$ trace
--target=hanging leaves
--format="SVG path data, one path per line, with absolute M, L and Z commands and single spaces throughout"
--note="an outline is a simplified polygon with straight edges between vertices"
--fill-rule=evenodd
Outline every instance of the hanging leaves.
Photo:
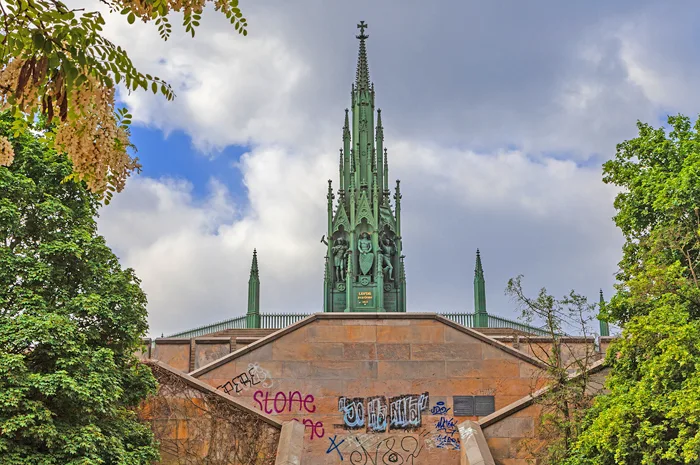
M 124 85 L 127 91 L 148 90 L 172 100 L 175 95 L 170 85 L 159 77 L 138 72 L 124 49 L 102 36 L 105 20 L 98 11 L 72 10 L 59 0 L 5 0 L 0 6 L 3 19 L 0 23 L 0 66 L 0 111 L 9 110 L 16 119 L 13 127 L 17 135 L 40 117 L 49 142 L 55 141 L 57 149 L 65 151 L 74 163 L 74 178 L 86 181 L 93 192 L 108 193 L 121 191 L 129 174 L 139 168 L 138 161 L 130 155 L 129 129 L 130 117 L 126 119 L 116 110 L 114 97 L 116 84 Z M 162 39 L 167 41 L 173 31 L 168 16 L 173 12 L 182 13 L 184 30 L 192 36 L 200 25 L 202 12 L 208 2 L 214 3 L 214 10 L 225 15 L 239 34 L 247 35 L 247 22 L 239 8 L 236 0 L 100 0 L 109 6 L 110 12 L 123 14 L 130 25 L 138 19 L 145 23 L 154 22 Z M 0 141 L 0 164 L 9 164 L 13 158 L 12 148 Z

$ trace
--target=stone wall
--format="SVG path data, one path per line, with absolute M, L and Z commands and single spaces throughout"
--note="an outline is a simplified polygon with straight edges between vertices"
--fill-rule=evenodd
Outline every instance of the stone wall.
M 161 363 L 151 361 L 150 365 L 159 383 L 159 394 L 146 402 L 139 411 L 140 418 L 149 423 L 160 445 L 161 465 L 211 465 L 215 464 L 238 465 L 274 465 L 282 424 L 272 418 L 249 408 L 233 399 L 214 390 L 210 387 Z
M 535 359 L 483 335 L 431 314 L 322 314 L 283 330 L 193 372 L 193 376 L 230 395 L 245 405 L 281 420 L 299 420 L 306 428 L 302 463 L 318 464 L 363 463 L 459 464 L 460 440 L 456 425 L 461 421 L 480 418 L 455 411 L 454 396 L 493 396 L 495 410 L 502 409 L 542 387 L 541 366 Z

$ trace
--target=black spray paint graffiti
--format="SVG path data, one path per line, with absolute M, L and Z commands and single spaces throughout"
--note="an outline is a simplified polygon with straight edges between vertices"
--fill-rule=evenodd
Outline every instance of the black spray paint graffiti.
M 429 402 L 429 397 L 427 392 L 419 395 L 407 395 L 394 397 L 390 399 L 390 428 L 407 429 L 416 428 L 421 426 L 421 422 L 422 412 L 427 411 Z
M 250 363 L 248 366 L 248 370 L 236 376 L 224 384 L 217 387 L 216 389 L 221 389 L 227 394 L 240 393 L 254 386 L 260 385 L 261 388 L 269 388 L 273 385 L 270 374 L 268 371 L 262 368 L 256 363 Z
M 376 432 L 385 432 L 388 428 L 404 430 L 419 428 L 422 423 L 422 414 L 428 410 L 429 400 L 429 392 L 418 395 L 412 394 L 392 397 L 387 406 L 387 399 L 383 396 L 370 397 L 367 401 L 367 406 L 365 410 L 364 398 L 355 398 L 339 397 L 339 411 L 343 413 L 344 426 L 349 429 L 361 429 L 367 424 L 368 430 Z M 364 417 L 367 411 L 367 419 Z M 387 422 L 387 412 L 389 413 Z
M 336 452 L 340 460 L 344 462 L 345 456 L 339 447 L 347 442 L 357 442 L 356 447 L 358 448 L 349 452 L 349 462 L 353 465 L 413 465 L 415 460 L 421 452 L 422 448 L 419 438 L 412 436 L 391 436 L 383 438 L 371 445 L 366 442 L 362 442 L 359 438 L 355 437 L 347 438 L 337 442 L 337 435 L 329 438 L 330 444 L 326 452 L 328 454 Z
M 376 432 L 385 432 L 387 429 L 387 404 L 386 397 L 382 396 L 368 398 L 367 402 L 368 424 L 368 430 Z

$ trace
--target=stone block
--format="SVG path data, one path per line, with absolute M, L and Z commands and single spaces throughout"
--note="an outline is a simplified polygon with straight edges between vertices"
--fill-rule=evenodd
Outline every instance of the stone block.
M 444 325 L 435 325 L 426 326 L 416 326 L 412 325 L 406 326 L 380 326 L 376 328 L 377 332 L 377 342 L 382 343 L 438 343 L 444 341 Z
M 346 360 L 376 360 L 377 356 L 376 345 L 373 343 L 343 343 L 343 349 L 342 358 Z
M 302 453 L 303 449 L 305 428 L 303 424 L 295 421 L 291 421 L 283 424 L 280 435 L 277 450 L 275 465 L 300 465 L 302 462 Z
M 454 343 L 450 344 L 440 343 L 423 344 L 415 343 L 411 345 L 411 360 L 482 360 L 482 355 L 481 348 L 483 343 Z
M 445 377 L 445 362 L 419 361 L 378 361 L 378 375 L 379 379 L 418 379 L 422 378 L 433 379 L 440 379 Z
M 394 360 L 398 361 L 403 360 L 410 360 L 410 344 L 380 344 L 376 344 L 377 360 Z
M 373 326 L 344 326 L 313 326 L 308 329 L 308 342 L 376 342 L 376 328 Z
M 483 378 L 483 364 L 485 363 L 481 360 L 476 361 L 467 361 L 453 362 L 455 361 L 446 362 L 446 373 L 449 378 Z
M 460 461 L 461 465 L 495 465 L 495 462 L 484 435 L 478 423 L 473 421 L 468 420 L 459 424 L 458 427 L 460 438 Z
M 339 343 L 303 343 L 303 344 L 289 343 L 283 338 L 272 343 L 272 359 L 284 361 L 289 360 L 295 360 L 299 361 L 308 360 L 323 360 L 332 359 L 343 360 L 343 344 Z
M 488 438 L 515 438 L 532 437 L 534 434 L 534 419 L 531 417 L 507 417 L 485 428 L 484 429 L 484 435 Z
M 444 331 L 444 342 L 449 343 L 484 343 L 476 338 L 470 335 L 449 326 L 445 326 Z

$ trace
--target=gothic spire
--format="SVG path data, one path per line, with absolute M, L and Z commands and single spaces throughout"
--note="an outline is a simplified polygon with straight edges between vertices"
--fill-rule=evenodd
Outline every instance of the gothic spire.
M 475 319 L 475 327 L 488 327 L 488 318 L 486 310 L 485 281 L 479 248 L 476 253 L 476 259 L 474 281 L 474 297 Z
M 601 313 L 599 309 L 599 313 L 598 317 L 600 325 L 600 336 L 609 336 L 609 326 L 608 322 L 601 319 Z M 600 289 L 599 296 L 599 307 L 602 311 L 602 308 L 605 304 L 605 302 L 602 289 Z
M 357 26 L 360 30 L 360 34 L 355 37 L 360 40 L 358 58 L 356 76 L 356 84 L 355 86 L 357 90 L 369 90 L 369 73 L 367 60 L 366 47 L 365 41 L 369 36 L 364 33 L 365 29 L 369 27 L 367 25 L 363 20 Z
M 249 280 L 248 299 L 248 303 L 246 319 L 246 328 L 260 328 L 261 321 L 260 312 L 260 285 L 257 254 L 256 248 L 254 249 Z
M 251 267 L 250 278 L 256 277 L 256 279 L 259 275 L 258 262 L 257 257 L 257 253 L 256 249 L 254 249 Z

